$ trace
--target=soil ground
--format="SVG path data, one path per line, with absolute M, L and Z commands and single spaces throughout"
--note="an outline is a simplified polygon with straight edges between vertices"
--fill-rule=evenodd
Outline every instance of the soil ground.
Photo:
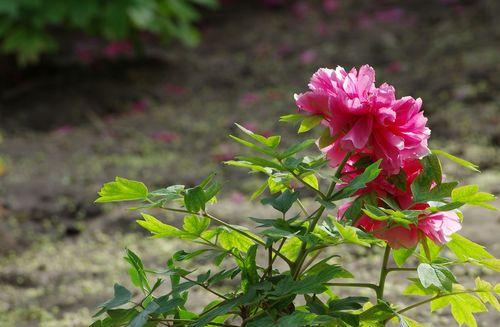
M 259 204 L 241 206 L 238 199 L 260 183 L 259 179 L 222 166 L 218 162 L 231 158 L 240 148 L 229 141 L 227 134 L 234 132 L 235 121 L 254 127 L 261 132 L 282 133 L 290 144 L 296 137 L 293 128 L 275 123 L 280 115 L 295 111 L 292 94 L 304 91 L 309 77 L 319 67 L 373 65 L 376 69 L 378 82 L 387 81 L 397 87 L 399 96 L 410 94 L 424 99 L 424 108 L 433 132 L 432 147 L 442 148 L 479 164 L 482 174 L 473 174 L 449 164 L 445 167 L 449 178 L 460 177 L 496 194 L 500 193 L 499 114 L 500 63 L 498 59 L 500 27 L 494 22 L 500 5 L 495 1 L 473 1 L 458 5 L 409 2 L 403 7 L 381 6 L 358 1 L 328 14 L 316 1 L 304 8 L 286 7 L 272 9 L 251 5 L 229 7 L 209 17 L 202 28 L 203 40 L 199 47 L 191 50 L 174 46 L 161 50 L 151 49 L 154 59 L 95 63 L 89 66 L 44 67 L 23 72 L 16 83 L 2 83 L 0 111 L 3 141 L 0 145 L 0 153 L 6 165 L 0 181 L 0 326 L 86 326 L 96 305 L 108 297 L 115 281 L 126 283 L 126 266 L 121 258 L 124 248 L 129 246 L 143 255 L 148 263 L 157 264 L 180 245 L 176 242 L 146 239 L 134 222 L 134 215 L 114 206 L 98 206 L 92 203 L 101 184 L 118 176 L 142 180 L 153 187 L 181 183 L 192 185 L 214 170 L 219 170 L 219 179 L 228 181 L 217 210 L 231 221 L 244 221 Z M 498 213 L 473 208 L 465 211 L 464 234 L 487 246 L 493 254 L 500 255 L 499 232 L 500 217 Z M 350 267 L 368 281 L 373 277 L 370 267 L 376 264 L 377 256 L 371 250 L 346 254 Z M 500 320 L 497 313 L 479 316 L 478 326 L 499 326 Z M 432 326 L 451 325 L 448 314 L 432 315 Z M 457 271 L 460 278 L 466 280 L 486 271 Z M 388 290 L 391 297 L 404 285 L 402 277 Z M 498 275 L 484 277 L 491 282 L 498 282 Z M 386 13 L 395 8 L 399 10 L 397 15 Z

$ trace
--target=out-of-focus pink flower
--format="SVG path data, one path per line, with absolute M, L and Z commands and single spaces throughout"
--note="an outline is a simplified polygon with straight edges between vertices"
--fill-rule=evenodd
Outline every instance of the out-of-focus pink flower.
M 72 131 L 74 127 L 71 125 L 67 124 L 59 127 L 54 130 L 53 131 L 54 134 L 63 135 L 67 134 Z
M 75 45 L 74 52 L 79 61 L 83 63 L 89 64 L 95 59 L 98 54 L 98 49 L 100 49 L 99 43 L 98 39 L 94 38 L 86 38 L 84 37 L 76 40 Z
M 292 52 L 292 48 L 288 43 L 287 45 L 286 43 L 279 46 L 276 52 L 276 55 L 280 58 L 285 57 L 291 54 Z
M 398 22 L 405 18 L 406 14 L 405 10 L 399 7 L 396 7 L 387 9 L 383 10 L 380 10 L 375 13 L 375 19 L 380 22 L 390 23 L 394 22 Z
M 323 0 L 323 7 L 326 12 L 331 13 L 335 11 L 339 8 L 340 4 L 340 1 L 338 0 Z
M 313 75 L 309 84 L 310 91 L 295 95 L 296 104 L 300 109 L 308 112 L 313 115 L 324 116 L 323 124 L 329 128 L 333 142 L 322 149 L 327 155 L 332 166 L 337 166 L 348 151 L 369 156 L 375 160 L 382 159 L 381 167 L 389 174 L 397 173 L 405 160 L 419 158 L 428 153 L 427 141 L 430 135 L 430 130 L 426 126 L 427 121 L 421 110 L 422 100 L 407 96 L 396 100 L 394 87 L 385 83 L 375 88 L 375 70 L 371 67 L 365 64 L 358 71 L 354 68 L 347 73 L 342 67 L 338 67 L 334 70 L 324 68 L 320 69 Z
M 214 161 L 219 162 L 231 160 L 235 157 L 237 149 L 233 143 L 221 143 L 217 148 L 214 153 L 212 157 Z
M 370 15 L 366 13 L 362 13 L 358 16 L 357 25 L 361 28 L 368 28 L 372 26 L 373 25 L 373 21 Z
M 293 4 L 292 8 L 292 12 L 295 17 L 300 20 L 304 19 L 305 18 L 310 14 L 311 10 L 310 5 L 305 1 L 298 1 Z
M 149 105 L 149 102 L 145 99 L 140 99 L 138 100 L 133 102 L 131 106 L 131 108 L 132 112 L 136 113 L 140 113 L 144 112 L 148 109 Z
M 247 93 L 246 93 L 241 97 L 239 101 L 241 105 L 248 106 L 250 106 L 256 103 L 260 100 L 260 96 L 258 94 L 249 92 Z
M 306 65 L 311 63 L 316 59 L 317 55 L 316 51 L 312 49 L 309 49 L 304 51 L 300 54 L 299 59 L 302 64 Z
M 125 40 L 123 41 L 116 41 L 108 43 L 105 47 L 103 51 L 105 56 L 110 59 L 112 59 L 120 56 L 124 56 L 131 55 L 133 51 L 133 49 L 132 45 L 129 41 Z
M 328 25 L 324 22 L 319 22 L 316 26 L 316 33 L 317 31 L 318 35 L 323 36 L 327 35 L 329 30 L 328 27 Z
M 177 85 L 173 84 L 167 83 L 164 86 L 164 88 L 165 92 L 169 95 L 175 95 L 177 96 L 185 94 L 188 91 L 182 86 Z
M 391 73 L 396 73 L 401 71 L 402 67 L 401 63 L 398 61 L 392 61 L 386 66 L 386 70 Z
M 233 191 L 230 197 L 231 202 L 235 203 L 236 204 L 240 204 L 244 202 L 245 200 L 245 196 L 240 192 L 235 191 L 234 193 Z
M 246 121 L 248 122 L 243 122 L 241 125 L 245 128 L 252 131 L 256 131 L 256 130 L 258 126 L 256 122 L 250 121 Z
M 166 144 L 171 143 L 180 139 L 180 135 L 174 132 L 160 131 L 158 132 L 154 132 L 151 137 L 152 137 L 152 139 L 159 142 L 166 143 Z

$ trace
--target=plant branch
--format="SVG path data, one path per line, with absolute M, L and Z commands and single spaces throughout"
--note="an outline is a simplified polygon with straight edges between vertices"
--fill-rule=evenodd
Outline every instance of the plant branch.
M 391 249 L 388 244 L 387 246 L 386 244 L 383 261 L 380 273 L 380 277 L 377 290 L 377 299 L 382 299 L 384 294 L 385 283 L 388 272 L 388 268 L 387 267 L 389 259 Z

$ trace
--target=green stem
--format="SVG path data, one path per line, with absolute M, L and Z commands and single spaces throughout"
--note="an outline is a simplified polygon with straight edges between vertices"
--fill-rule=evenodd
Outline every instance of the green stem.
M 384 294 L 385 283 L 388 272 L 389 272 L 387 267 L 389 259 L 391 248 L 387 244 L 385 250 L 384 254 L 383 261 L 380 273 L 380 277 L 377 289 L 377 299 L 382 299 Z

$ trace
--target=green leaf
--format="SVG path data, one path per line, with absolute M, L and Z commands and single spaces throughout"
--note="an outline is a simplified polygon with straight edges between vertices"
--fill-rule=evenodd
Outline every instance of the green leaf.
M 310 186 L 317 190 L 319 189 L 319 183 L 317 178 L 314 174 L 310 174 L 304 177 L 303 176 L 303 181 L 309 185 Z
M 129 327 L 141 327 L 145 326 L 148 321 L 149 317 L 149 315 L 153 313 L 160 308 L 159 304 L 155 301 L 152 301 L 132 320 L 128 326 Z
M 229 137 L 238 143 L 253 150 L 267 155 L 273 157 L 275 157 L 276 153 L 274 150 L 264 147 L 258 146 L 250 142 L 237 137 L 232 135 L 229 135 Z
M 298 133 L 302 133 L 306 132 L 310 130 L 316 126 L 320 124 L 323 119 L 323 117 L 321 116 L 309 116 L 305 118 L 300 125 L 298 132 Z
M 476 172 L 480 172 L 479 167 L 479 166 L 474 164 L 470 162 L 452 155 L 446 152 L 441 150 L 434 149 L 430 151 L 435 154 L 440 155 L 464 167 L 474 171 Z
M 464 324 L 470 327 L 478 327 L 473 313 L 486 312 L 487 308 L 485 306 L 478 298 L 471 294 L 465 293 L 461 293 L 442 297 L 432 301 L 431 304 L 431 312 L 445 307 L 449 305 L 451 306 L 451 311 L 452 315 L 456 321 L 460 325 Z
M 464 203 L 472 205 L 480 206 L 492 210 L 498 210 L 493 206 L 485 202 L 495 201 L 495 195 L 484 192 L 479 192 L 478 189 L 479 189 L 477 185 L 467 185 L 465 186 L 459 187 L 453 190 L 451 194 L 452 201 L 460 203 Z
M 208 200 L 206 199 L 204 190 L 203 190 L 201 186 L 196 186 L 196 187 L 188 189 L 185 191 L 184 202 L 186 209 L 191 212 L 196 213 L 203 209 L 205 209 L 205 205 Z
M 173 226 L 165 224 L 154 217 L 145 213 L 141 213 L 144 220 L 135 220 L 139 225 L 144 228 L 151 232 L 155 237 L 179 237 L 183 235 L 182 231 Z
M 279 120 L 281 122 L 287 122 L 287 123 L 300 121 L 300 120 L 304 119 L 305 116 L 301 114 L 289 114 L 287 115 L 281 116 Z
M 123 258 L 132 266 L 129 272 L 130 276 L 131 274 L 132 281 L 136 286 L 140 287 L 145 292 L 151 290 L 144 268 L 142 261 L 134 252 L 129 249 L 126 249 L 126 257 Z
M 219 234 L 218 237 L 219 244 L 225 249 L 228 250 L 235 248 L 242 252 L 246 253 L 253 244 L 254 246 L 254 242 L 247 237 L 233 230 L 228 230 L 230 229 L 223 228 Z
M 299 192 L 293 192 L 288 189 L 276 197 L 272 197 L 266 198 L 262 200 L 262 204 L 269 204 L 275 209 L 283 213 L 284 214 L 290 209 L 294 202 L 298 199 L 299 195 Z
M 365 187 L 367 183 L 373 181 L 379 174 L 381 170 L 379 167 L 382 160 L 378 160 L 378 161 L 368 166 L 365 170 L 361 175 L 357 176 L 346 186 L 332 196 L 332 201 L 334 201 L 350 197 L 353 194 L 360 189 Z
M 424 167 L 424 170 L 428 170 L 427 171 L 430 176 L 432 181 L 439 185 L 442 181 L 442 169 L 441 164 L 437 156 L 436 155 L 431 153 L 423 158 L 421 160 Z
M 406 261 L 415 251 L 415 247 L 411 248 L 404 248 L 394 249 L 393 252 L 393 256 L 394 260 L 398 267 L 402 267 Z
M 283 152 L 278 155 L 279 159 L 284 159 L 289 157 L 299 152 L 304 150 L 309 147 L 315 143 L 315 139 L 308 139 L 300 143 L 295 144 L 290 147 Z
M 315 274 L 310 274 L 299 280 L 293 280 L 289 275 L 278 282 L 275 289 L 271 294 L 274 297 L 280 297 L 289 294 L 295 294 L 322 293 L 327 289 L 323 284 L 333 279 L 334 278 L 343 277 L 350 275 L 345 269 L 338 265 L 325 265 L 323 269 L 319 270 L 315 270 Z
M 460 261 L 469 261 L 473 264 L 479 265 L 497 272 L 500 271 L 500 261 L 488 252 L 483 246 L 473 242 L 461 235 L 455 233 L 451 235 L 451 240 L 446 245 Z
M 348 297 L 337 299 L 330 300 L 328 304 L 330 309 L 335 311 L 348 310 L 356 310 L 361 309 L 363 308 L 363 304 L 369 301 L 369 297 L 355 296 L 348 296 Z
M 477 277 L 475 280 L 476 288 L 476 290 L 478 290 L 477 294 L 481 300 L 485 303 L 490 303 L 490 304 L 495 310 L 500 311 L 500 304 L 496 296 L 495 295 L 494 286 L 489 283 Z
M 466 261 L 470 259 L 478 260 L 487 259 L 492 259 L 495 257 L 489 253 L 483 246 L 473 242 L 461 235 L 455 233 L 451 235 L 451 240 L 446 245 L 457 257 L 460 261 Z
M 158 303 L 158 307 L 154 312 L 154 314 L 162 314 L 167 313 L 178 308 L 179 307 L 184 305 L 185 301 L 185 299 L 181 298 L 175 298 L 169 299 L 169 295 L 165 295 L 156 299 L 154 302 Z
M 270 148 L 275 148 L 279 145 L 281 138 L 282 137 L 278 136 L 265 137 L 261 135 L 255 133 L 251 131 L 236 123 L 236 126 L 247 135 L 258 142 Z
M 352 226 L 347 226 L 349 225 L 344 226 L 338 222 L 334 220 L 334 224 L 340 234 L 343 238 L 345 242 L 350 243 L 352 243 L 368 247 L 370 247 L 370 243 L 365 240 L 361 239 L 358 235 L 358 229 Z
M 107 310 L 115 308 L 127 303 L 131 300 L 132 296 L 132 294 L 128 289 L 121 285 L 116 283 L 114 286 L 114 297 L 111 299 L 99 305 L 98 307 L 102 308 L 99 312 L 94 315 L 95 318 Z
M 126 179 L 120 177 L 116 177 L 115 181 L 104 184 L 100 191 L 98 192 L 99 198 L 94 202 L 99 203 L 122 201 L 143 200 L 147 199 L 148 194 L 148 190 L 146 186 L 141 182 Z
M 418 277 L 421 282 L 423 287 L 427 288 L 433 285 L 443 290 L 450 291 L 452 290 L 453 283 L 456 283 L 456 280 L 452 272 L 447 268 L 441 265 L 433 264 L 421 263 L 417 269 Z
M 195 236 L 199 236 L 207 229 L 210 224 L 210 219 L 208 218 L 196 215 L 188 215 L 184 217 L 183 226 L 184 231 L 185 231 Z

